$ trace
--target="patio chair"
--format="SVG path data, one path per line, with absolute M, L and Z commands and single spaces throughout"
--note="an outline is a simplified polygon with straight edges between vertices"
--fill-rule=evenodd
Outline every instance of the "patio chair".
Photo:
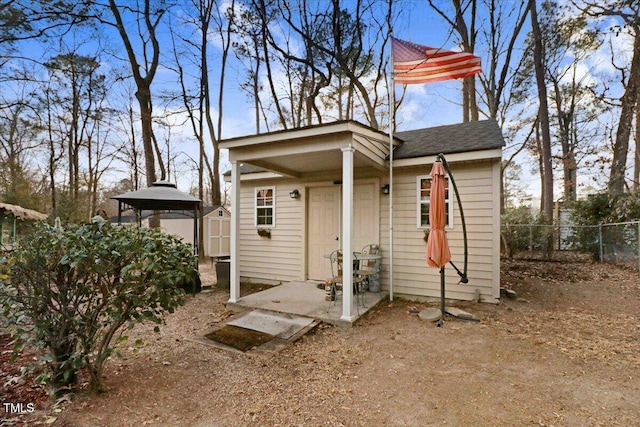
M 328 312 L 331 307 L 338 299 L 338 297 L 342 295 L 343 289 L 343 254 L 341 250 L 336 250 L 331 253 L 329 257 L 331 265 L 332 277 L 330 287 L 330 293 L 333 298 L 330 298 Z M 356 298 L 356 308 L 359 316 L 359 299 L 364 297 L 364 286 L 365 281 L 364 278 L 357 276 L 354 268 L 353 285 L 353 292 Z M 363 307 L 364 305 L 364 298 L 363 301 Z
M 354 273 L 359 277 L 363 278 L 365 282 L 365 290 L 370 289 L 372 281 L 379 280 L 380 266 L 380 259 L 362 259 L 358 261 L 358 266 Z M 377 255 L 381 253 L 379 245 L 375 244 L 371 244 L 364 246 L 360 253 L 366 255 Z M 354 255 L 357 259 L 359 254 L 354 252 Z

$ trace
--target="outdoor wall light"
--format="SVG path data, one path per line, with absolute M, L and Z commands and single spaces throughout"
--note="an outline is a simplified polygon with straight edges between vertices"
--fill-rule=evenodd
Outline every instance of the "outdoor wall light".
M 386 184 L 382 186 L 381 189 L 382 194 L 388 195 L 390 192 L 390 185 L 388 184 Z
M 293 191 L 289 193 L 290 197 L 293 199 L 298 199 L 300 196 L 300 191 L 299 193 L 298 189 L 294 189 Z

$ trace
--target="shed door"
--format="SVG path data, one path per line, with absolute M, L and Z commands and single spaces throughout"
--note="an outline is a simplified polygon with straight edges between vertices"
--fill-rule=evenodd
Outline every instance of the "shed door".
M 335 185 L 328 187 L 310 187 L 308 195 L 308 249 L 307 253 L 308 259 L 308 279 L 314 279 L 323 280 L 331 277 L 331 273 L 329 260 L 324 256 L 339 248 L 340 222 L 340 187 Z
M 213 257 L 221 257 L 230 255 L 230 218 L 221 211 L 218 211 L 209 216 L 209 233 L 208 256 Z

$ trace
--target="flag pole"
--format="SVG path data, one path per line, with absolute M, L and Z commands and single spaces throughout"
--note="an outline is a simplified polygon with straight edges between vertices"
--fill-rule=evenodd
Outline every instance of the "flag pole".
M 391 36 L 390 53 L 390 66 L 391 70 L 390 75 L 390 87 L 388 88 L 389 108 L 389 151 L 389 237 L 390 256 L 389 261 L 389 297 L 390 301 L 393 301 L 393 293 L 394 289 L 393 282 L 394 235 L 393 230 L 393 194 L 394 190 L 393 181 L 393 162 L 394 154 L 393 145 L 395 122 L 395 91 L 394 72 L 393 68 L 394 64 L 393 49 L 393 40 Z

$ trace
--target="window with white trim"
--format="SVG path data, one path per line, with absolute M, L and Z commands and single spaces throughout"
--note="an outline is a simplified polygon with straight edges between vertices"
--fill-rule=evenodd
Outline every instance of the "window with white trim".
M 255 227 L 273 227 L 275 224 L 275 187 L 260 187 L 255 189 L 254 199 L 255 203 Z
M 431 183 L 432 179 L 430 175 L 417 176 L 417 228 L 430 228 L 429 216 L 431 189 Z M 445 178 L 445 194 L 446 216 L 446 228 L 453 228 L 453 204 L 451 200 L 450 181 L 447 175 Z

